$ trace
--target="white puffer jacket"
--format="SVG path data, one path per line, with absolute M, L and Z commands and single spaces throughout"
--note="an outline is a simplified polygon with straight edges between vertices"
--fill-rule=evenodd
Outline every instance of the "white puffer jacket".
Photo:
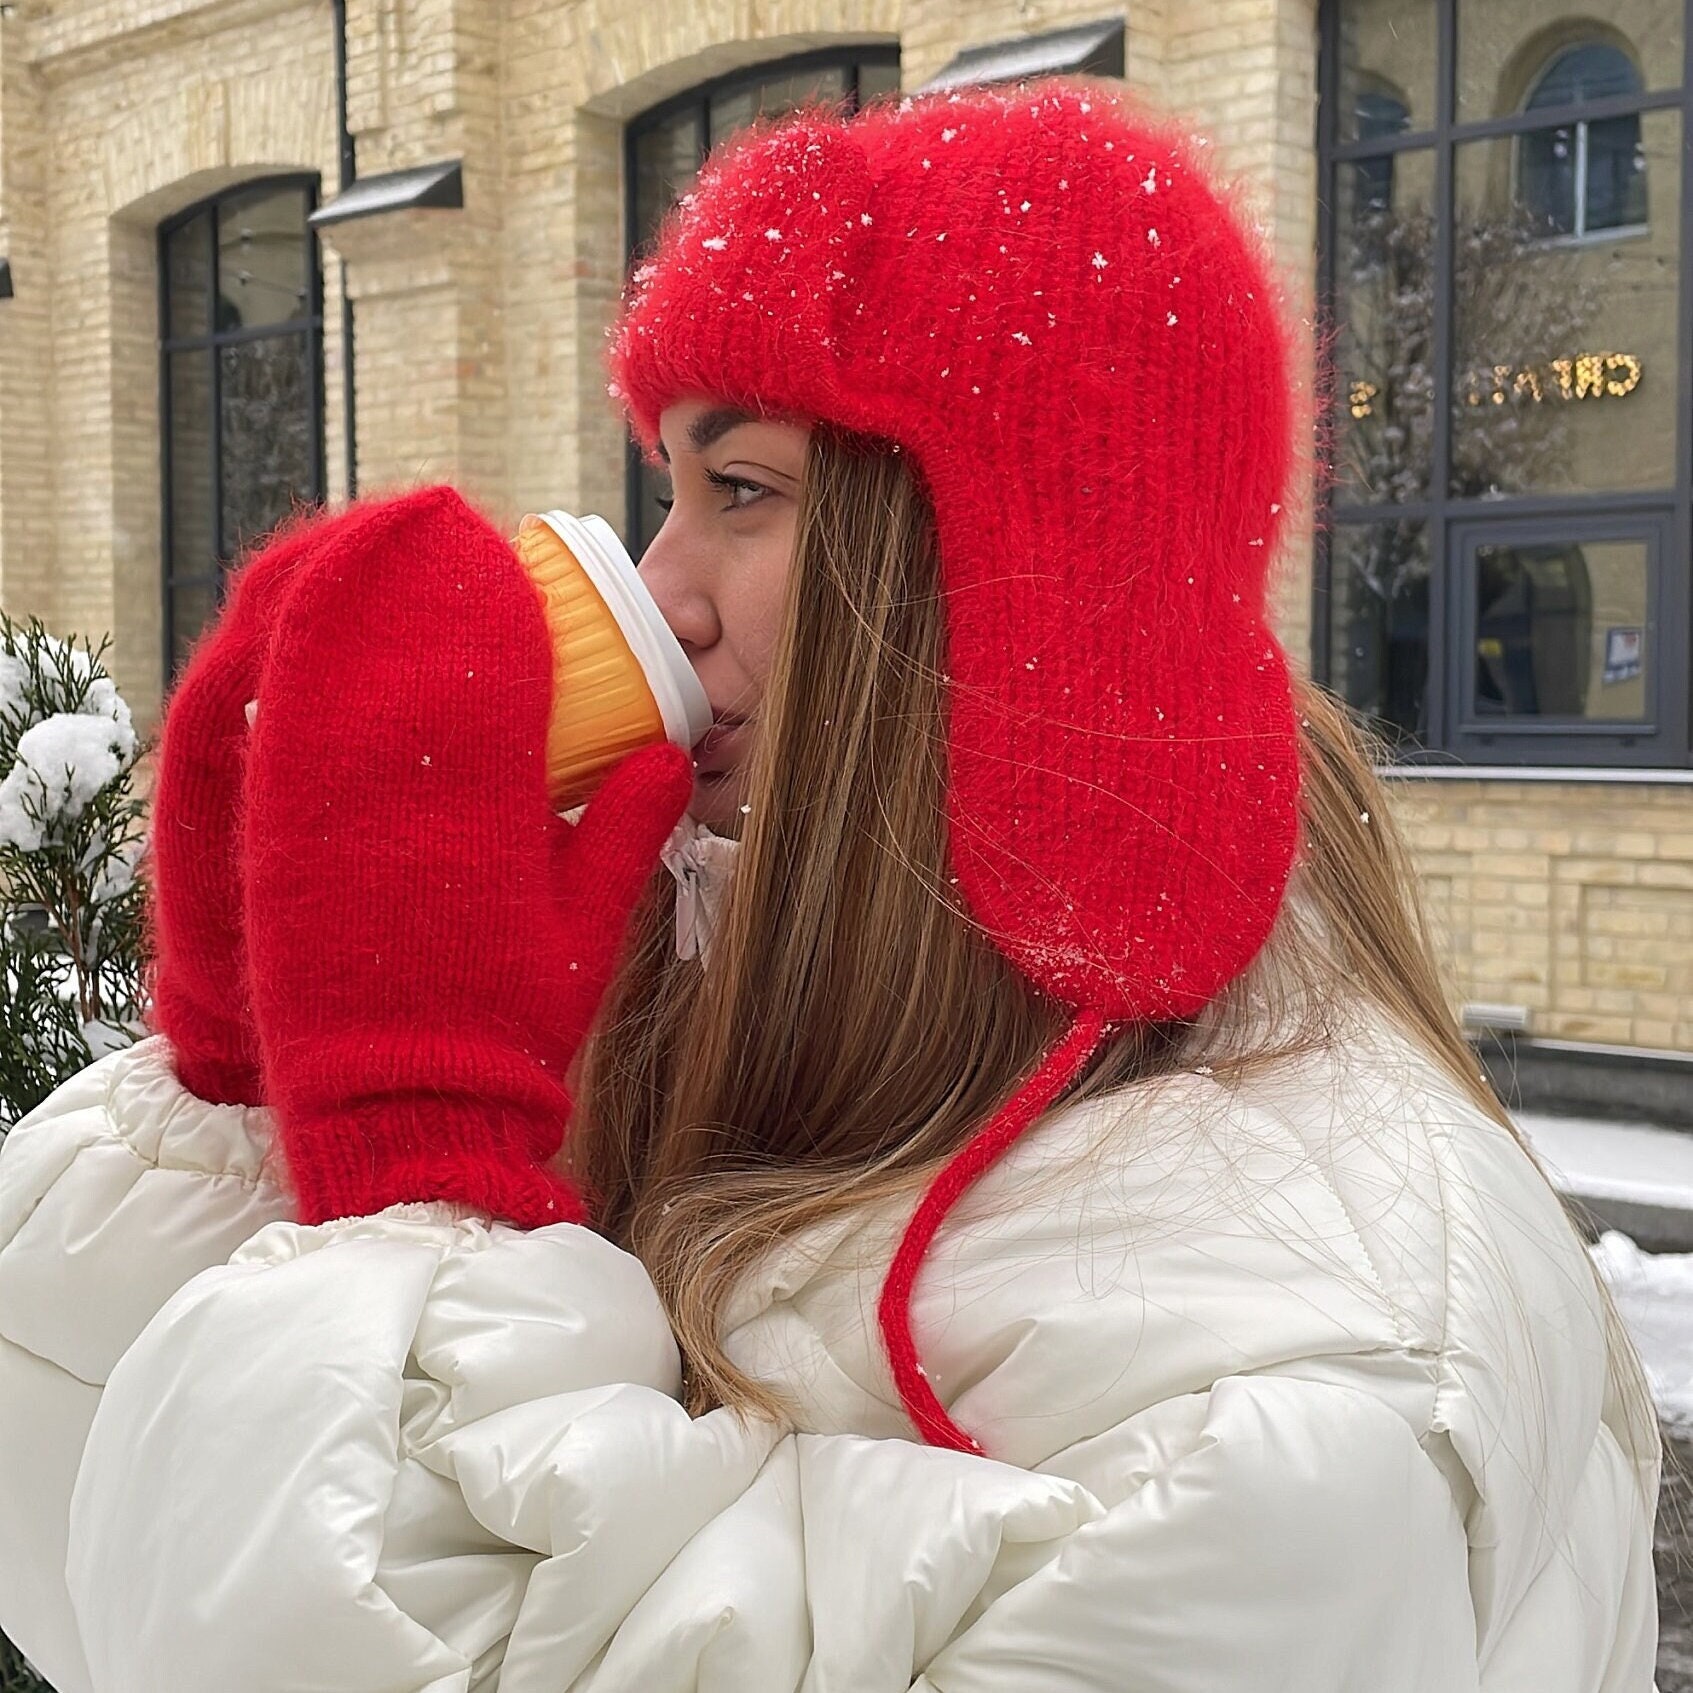
M 1646 1693 L 1656 1640 L 1650 1528 L 1656 1452 L 1631 1460 L 1607 1366 L 1602 1311 L 1579 1244 L 1526 1153 L 1403 1044 L 1381 1033 L 1268 1071 L 1236 1089 L 1192 1073 L 1057 1115 L 968 1194 L 925 1265 L 913 1314 L 932 1380 L 993 1461 L 912 1444 L 875 1339 L 874 1302 L 899 1216 L 868 1218 L 787 1249 L 742 1289 L 729 1315 L 734 1357 L 793 1400 L 794 1431 L 682 1412 L 672 1337 L 641 1265 L 582 1228 L 523 1234 L 433 1205 L 319 1227 L 296 1226 L 268 1171 L 265 1113 L 207 1106 L 181 1092 L 159 1040 L 97 1063 L 15 1129 L 0 1156 L 0 1622 L 65 1693 L 458 1693 L 681 1693 L 1174 1693 Z

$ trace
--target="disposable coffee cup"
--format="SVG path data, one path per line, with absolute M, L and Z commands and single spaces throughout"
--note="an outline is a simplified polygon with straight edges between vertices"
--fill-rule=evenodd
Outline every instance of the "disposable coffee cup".
M 712 708 L 684 652 L 659 613 L 615 531 L 601 518 L 555 511 L 524 516 L 512 545 L 543 597 L 559 679 L 547 738 L 546 769 L 553 805 L 561 812 L 585 802 L 614 765 L 634 750 L 667 740 L 686 750 L 695 745 L 712 725 Z

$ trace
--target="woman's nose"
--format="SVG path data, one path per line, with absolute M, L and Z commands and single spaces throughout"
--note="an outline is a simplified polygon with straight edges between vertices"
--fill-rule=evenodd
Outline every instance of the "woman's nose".
M 712 592 L 709 561 L 691 541 L 674 516 L 668 519 L 646 549 L 638 568 L 641 579 L 671 631 L 687 651 L 703 651 L 715 643 L 721 632 Z

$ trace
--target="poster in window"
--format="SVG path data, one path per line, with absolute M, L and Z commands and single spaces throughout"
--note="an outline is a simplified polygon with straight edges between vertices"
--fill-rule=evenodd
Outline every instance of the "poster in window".
M 1610 626 L 1606 629 L 1603 681 L 1605 685 L 1618 684 L 1641 676 L 1643 632 L 1640 627 Z

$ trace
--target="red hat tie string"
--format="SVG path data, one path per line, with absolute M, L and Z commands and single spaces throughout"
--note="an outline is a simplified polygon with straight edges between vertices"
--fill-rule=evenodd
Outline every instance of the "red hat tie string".
M 943 1221 L 968 1188 L 990 1169 L 1074 1079 L 1097 1050 L 1110 1024 L 1100 1010 L 1085 1008 L 1078 1013 L 1065 1036 L 1051 1048 L 1039 1066 L 974 1136 L 954 1155 L 928 1187 L 905 1230 L 884 1283 L 879 1302 L 879 1321 L 885 1348 L 904 1407 L 927 1444 L 980 1454 L 982 1446 L 950 1417 L 937 1396 L 920 1360 L 911 1324 L 911 1299 L 918 1270 Z

